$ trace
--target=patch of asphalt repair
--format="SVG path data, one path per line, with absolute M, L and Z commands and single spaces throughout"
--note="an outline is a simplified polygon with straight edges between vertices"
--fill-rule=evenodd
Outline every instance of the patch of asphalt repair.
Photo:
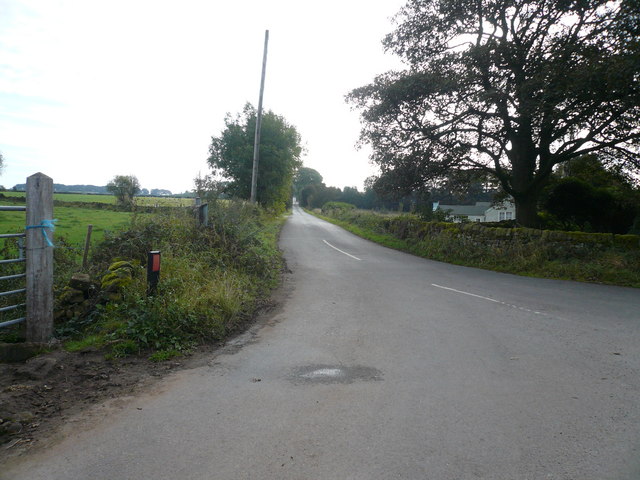
M 339 383 L 344 384 L 348 384 L 360 381 L 379 381 L 383 380 L 383 373 L 375 368 L 363 366 L 321 365 L 309 365 L 295 368 L 289 378 L 295 384 L 307 384 L 311 383 L 328 384 Z

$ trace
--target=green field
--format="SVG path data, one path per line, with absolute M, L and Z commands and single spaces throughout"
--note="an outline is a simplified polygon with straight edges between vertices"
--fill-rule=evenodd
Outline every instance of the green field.
M 129 223 L 133 214 L 129 212 L 121 212 L 74 207 L 54 207 L 54 216 L 57 220 L 54 236 L 64 236 L 69 243 L 76 244 L 82 244 L 85 238 L 88 224 L 93 224 L 92 244 L 103 240 L 105 231 L 114 231 L 126 227 Z M 25 228 L 25 212 L 0 212 L 0 233 L 16 233 L 23 232 Z
M 63 237 L 67 243 L 73 246 L 83 247 L 89 224 L 93 225 L 91 245 L 95 246 L 103 240 L 107 231 L 113 232 L 127 228 L 131 221 L 133 215 L 149 215 L 149 213 L 136 213 L 97 208 L 90 206 L 95 203 L 115 204 L 115 197 L 109 195 L 69 194 L 55 193 L 53 199 L 57 201 L 54 207 L 54 218 L 57 219 L 54 239 Z M 25 231 L 25 212 L 0 212 L 0 234 L 11 233 L 21 233 Z M 177 207 L 194 205 L 194 199 L 190 198 L 156 197 L 136 197 L 136 203 L 141 206 Z M 0 199 L 0 205 L 24 205 L 23 201 L 17 203 L 9 198 Z M 24 192 L 2 192 L 5 197 L 24 198 Z M 4 246 L 4 241 L 0 240 L 0 249 Z M 63 206 L 66 202 L 70 206 Z
M 115 197 L 111 195 L 85 194 L 63 193 L 54 193 L 54 200 L 62 202 L 103 203 L 115 205 L 116 201 Z M 194 198 L 158 197 L 145 197 L 135 197 L 136 204 L 142 206 L 173 206 L 177 207 L 194 205 Z M 5 191 L 1 193 L 7 197 L 24 197 L 26 193 L 22 192 Z
M 74 194 L 54 193 L 54 200 L 66 202 L 78 202 L 91 203 L 93 202 L 111 204 L 115 204 L 115 197 L 110 195 Z M 1 193 L 6 197 L 21 198 L 25 198 L 25 192 L 20 192 L 6 191 Z

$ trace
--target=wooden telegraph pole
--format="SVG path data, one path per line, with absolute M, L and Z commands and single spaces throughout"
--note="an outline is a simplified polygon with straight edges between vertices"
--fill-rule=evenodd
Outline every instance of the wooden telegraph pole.
M 269 30 L 265 30 L 265 36 L 262 69 L 260 89 L 258 108 L 256 122 L 256 126 L 254 144 L 253 163 L 251 192 L 251 203 L 256 203 L 257 197 L 257 180 L 258 174 L 259 154 L 260 136 L 261 132 L 262 110 L 263 97 L 266 69 L 267 53 L 269 34 Z

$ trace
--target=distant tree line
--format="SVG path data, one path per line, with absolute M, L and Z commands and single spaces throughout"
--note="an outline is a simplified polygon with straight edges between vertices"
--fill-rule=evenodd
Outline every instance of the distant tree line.
M 69 185 L 54 183 L 54 192 L 59 193 L 73 193 L 96 194 L 101 194 L 106 195 L 111 194 L 107 186 L 100 186 L 83 184 L 79 185 Z M 166 189 L 152 189 L 142 188 L 138 193 L 139 195 L 158 196 L 173 195 L 171 191 Z M 17 184 L 11 188 L 14 191 L 26 191 L 26 184 Z
M 551 174 L 548 183 L 541 192 L 536 208 L 538 212 L 538 225 L 544 228 L 573 231 L 625 233 L 640 234 L 640 188 L 637 178 L 627 173 L 619 165 L 606 164 L 595 155 L 584 155 L 565 163 Z M 431 182 L 428 187 L 405 194 L 395 188 L 384 175 L 367 179 L 363 193 L 354 187 L 338 188 L 324 185 L 322 176 L 313 169 L 302 167 L 297 172 L 294 183 L 294 195 L 301 206 L 309 208 L 320 208 L 329 201 L 345 202 L 363 209 L 415 212 L 427 220 L 441 220 L 443 216 L 433 210 L 433 202 L 452 205 L 469 205 L 478 202 L 498 202 L 510 198 L 491 177 L 480 171 L 455 171 L 437 182 Z
M 388 189 L 383 178 L 372 176 L 365 180 L 364 191 L 359 191 L 357 187 L 347 187 L 343 189 L 325 185 L 322 175 L 314 169 L 303 167 L 298 170 L 294 179 L 294 195 L 301 206 L 308 208 L 320 208 L 329 201 L 337 201 L 351 204 L 361 209 L 397 211 L 407 212 L 412 211 L 418 212 L 424 217 L 431 217 L 432 204 L 436 201 L 452 204 L 472 204 L 477 201 L 492 201 L 500 192 L 496 185 L 490 183 L 481 178 L 467 178 L 465 182 L 458 178 L 450 178 L 445 182 L 434 184 L 430 190 L 413 191 L 408 193 L 400 192 L 393 189 Z
M 54 183 L 54 192 L 61 193 L 75 193 L 98 194 L 109 194 L 106 186 L 86 185 L 87 184 L 79 185 L 69 185 Z M 12 190 L 17 191 L 26 191 L 26 184 L 17 184 L 13 186 Z

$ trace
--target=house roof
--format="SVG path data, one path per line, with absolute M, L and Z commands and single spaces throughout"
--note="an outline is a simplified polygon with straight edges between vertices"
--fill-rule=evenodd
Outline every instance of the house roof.
M 490 208 L 492 202 L 476 202 L 475 205 L 445 205 L 441 204 L 437 207 L 441 210 L 446 212 L 450 210 L 449 214 L 453 216 L 459 215 L 468 216 L 481 216 L 485 214 L 486 210 Z

